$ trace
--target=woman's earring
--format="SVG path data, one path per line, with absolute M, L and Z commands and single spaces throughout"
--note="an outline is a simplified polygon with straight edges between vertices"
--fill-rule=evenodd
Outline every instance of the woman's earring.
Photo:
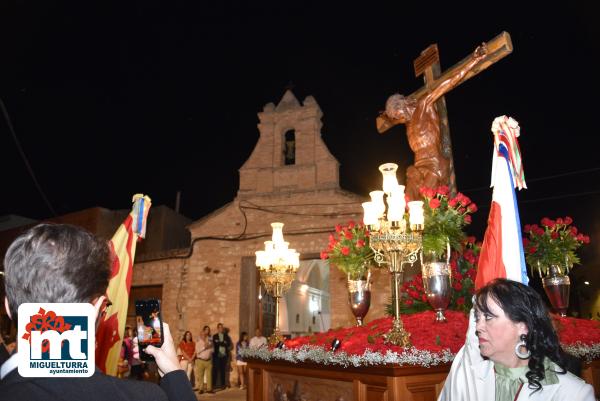
M 515 353 L 519 359 L 527 359 L 531 356 L 531 352 L 526 347 L 526 334 L 522 334 L 520 337 L 520 341 L 516 344 L 515 349 Z M 526 352 L 521 352 L 521 347 L 525 348 Z

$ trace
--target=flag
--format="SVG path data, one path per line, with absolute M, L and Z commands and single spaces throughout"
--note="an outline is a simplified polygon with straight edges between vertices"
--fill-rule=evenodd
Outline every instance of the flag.
M 132 210 L 124 221 L 119 227 L 109 243 L 113 259 L 112 269 L 107 291 L 107 295 L 112 304 L 107 310 L 106 315 L 101 318 L 96 334 L 96 364 L 106 374 L 115 376 L 117 372 L 117 366 L 121 348 L 127 314 L 130 289 L 132 280 L 133 266 L 137 241 L 145 237 L 147 216 L 151 205 L 151 199 L 141 194 L 135 194 L 132 199 L 133 205 Z
M 517 139 L 520 134 L 519 124 L 513 119 L 506 116 L 496 117 L 492 125 L 492 131 L 494 135 L 494 144 L 491 185 L 493 189 L 492 202 L 483 244 L 480 253 L 475 288 L 479 289 L 495 278 L 505 278 L 528 284 L 521 235 L 520 222 L 516 198 L 515 187 L 521 189 L 526 187 L 520 151 Z M 465 344 L 456 355 L 439 397 L 437 401 L 454 401 L 458 400 L 485 401 L 493 399 L 493 391 L 481 387 L 483 382 L 481 378 L 484 360 L 479 352 L 478 341 L 475 330 L 474 308 L 471 308 Z
M 520 128 L 516 120 L 506 116 L 496 117 L 492 125 L 492 131 L 494 135 L 494 144 L 491 185 L 493 189 L 492 201 L 485 235 L 479 258 L 477 275 L 474 288 L 479 289 L 495 278 L 505 278 L 527 284 L 528 280 L 526 269 L 521 232 L 521 228 L 515 189 L 523 190 L 526 186 L 520 150 L 517 138 L 520 134 Z

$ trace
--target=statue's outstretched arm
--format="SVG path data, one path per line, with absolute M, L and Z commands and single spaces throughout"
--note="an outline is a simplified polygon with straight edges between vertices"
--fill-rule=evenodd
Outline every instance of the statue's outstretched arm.
M 425 96 L 424 101 L 429 105 L 434 103 L 442 96 L 460 83 L 467 73 L 481 61 L 487 54 L 487 45 L 484 43 L 477 47 L 474 52 L 471 60 L 461 68 L 452 76 L 437 85 Z

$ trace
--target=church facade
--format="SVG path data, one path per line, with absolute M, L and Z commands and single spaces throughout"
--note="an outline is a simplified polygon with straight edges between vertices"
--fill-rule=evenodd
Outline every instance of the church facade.
M 164 320 L 169 323 L 175 336 L 189 329 L 196 337 L 204 325 L 209 325 L 214 332 L 218 321 L 228 327 L 235 342 L 243 330 L 252 334 L 258 326 L 268 335 L 274 324 L 274 301 L 260 288 L 254 252 L 264 248 L 263 242 L 271 238 L 271 222 L 282 222 L 285 240 L 300 253 L 301 265 L 295 282 L 285 299 L 280 300 L 280 324 L 284 334 L 299 335 L 352 324 L 354 320 L 349 308 L 345 277 L 337 270 L 319 259 L 319 252 L 327 247 L 329 233 L 334 232 L 335 225 L 362 220 L 362 197 L 339 188 L 339 164 L 329 151 L 321 138 L 322 112 L 315 99 L 309 95 L 301 104 L 289 89 L 278 104 L 269 103 L 258 113 L 260 137 L 251 155 L 240 169 L 240 184 L 236 199 L 188 226 L 193 241 L 189 250 L 181 250 L 161 259 L 140 261 L 134 265 L 131 299 L 150 295 L 162 298 Z M 378 270 L 375 274 L 371 309 L 367 319 L 381 316 L 390 297 L 388 273 Z

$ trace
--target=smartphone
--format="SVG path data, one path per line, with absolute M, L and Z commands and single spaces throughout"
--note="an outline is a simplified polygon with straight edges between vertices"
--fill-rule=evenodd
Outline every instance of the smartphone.
M 138 341 L 140 359 L 144 361 L 154 361 L 154 357 L 146 353 L 145 349 L 149 344 L 157 347 L 161 347 L 164 341 L 164 336 L 160 302 L 158 299 L 148 299 L 144 300 L 135 300 L 136 320 L 136 333 Z

